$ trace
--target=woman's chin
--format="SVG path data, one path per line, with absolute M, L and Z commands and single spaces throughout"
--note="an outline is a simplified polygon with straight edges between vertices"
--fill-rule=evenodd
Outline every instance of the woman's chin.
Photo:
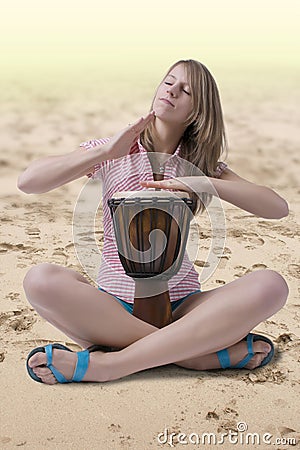
M 155 112 L 155 117 L 154 124 L 156 120 L 164 123 L 172 125 L 176 124 L 174 120 L 175 119 L 171 117 L 169 113 L 159 111 Z

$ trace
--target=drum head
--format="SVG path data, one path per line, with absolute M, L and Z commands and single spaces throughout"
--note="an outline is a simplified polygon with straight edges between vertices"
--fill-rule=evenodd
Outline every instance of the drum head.
M 114 193 L 112 197 L 114 199 L 128 198 L 129 197 L 134 198 L 138 197 L 139 198 L 143 198 L 147 199 L 152 198 L 173 198 L 175 197 L 183 199 L 184 198 L 190 198 L 189 192 L 177 191 L 156 190 L 154 189 L 146 189 L 148 190 L 130 191 L 123 191 Z

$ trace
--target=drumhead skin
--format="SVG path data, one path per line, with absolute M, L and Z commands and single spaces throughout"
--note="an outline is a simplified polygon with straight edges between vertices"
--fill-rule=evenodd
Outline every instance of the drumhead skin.
M 163 190 L 147 189 L 148 190 L 129 191 L 125 191 L 117 192 L 113 194 L 112 198 L 117 199 L 130 197 L 149 198 L 157 197 L 162 198 L 178 197 L 183 199 L 184 198 L 190 198 L 190 196 L 188 192 L 178 191 L 167 191 Z

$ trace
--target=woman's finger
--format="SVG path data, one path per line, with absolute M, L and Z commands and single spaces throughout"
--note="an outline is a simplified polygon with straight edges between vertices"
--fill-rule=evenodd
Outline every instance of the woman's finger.
M 186 191 L 188 189 L 187 188 L 184 184 L 179 181 L 175 179 L 169 179 L 171 180 L 153 181 L 140 181 L 140 185 L 144 187 L 151 188 L 171 189 L 174 190 L 174 189 Z
M 154 111 L 152 111 L 149 113 L 144 117 L 139 118 L 137 121 L 132 124 L 129 125 L 129 129 L 135 134 L 140 134 L 145 128 L 153 119 L 155 116 L 155 115 Z

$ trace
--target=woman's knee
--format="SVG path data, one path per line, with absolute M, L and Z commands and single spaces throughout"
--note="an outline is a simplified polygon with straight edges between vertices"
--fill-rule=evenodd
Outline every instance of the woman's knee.
M 255 272 L 255 288 L 257 291 L 258 297 L 261 301 L 271 305 L 275 308 L 276 311 L 280 310 L 285 304 L 288 297 L 289 291 L 288 285 L 282 275 L 275 271 L 271 270 L 263 270 Z
M 53 291 L 57 285 L 58 278 L 63 274 L 64 268 L 60 266 L 54 264 L 48 263 L 41 263 L 31 268 L 27 273 L 24 279 L 23 284 L 24 289 L 30 303 L 34 303 L 37 299 L 42 300 L 45 296 Z

